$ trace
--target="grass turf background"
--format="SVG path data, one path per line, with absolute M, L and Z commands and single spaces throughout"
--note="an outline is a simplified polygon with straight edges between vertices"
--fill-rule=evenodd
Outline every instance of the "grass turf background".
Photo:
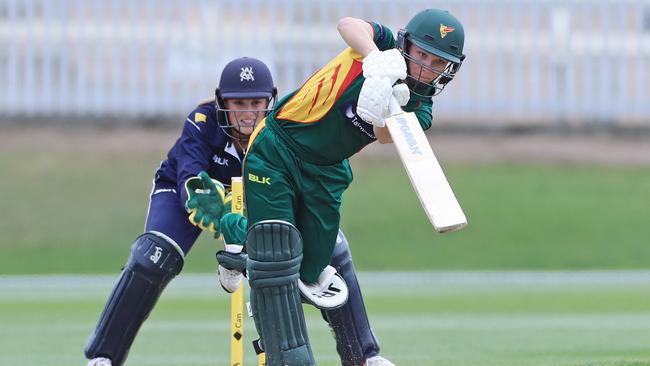
M 356 178 L 344 197 L 342 226 L 351 244 L 357 267 L 361 270 L 520 269 L 646 269 L 650 260 L 650 224 L 650 171 L 647 167 L 528 163 L 460 164 L 444 164 L 449 179 L 469 219 L 469 226 L 463 231 L 441 235 L 433 232 L 398 160 L 375 157 L 363 157 L 351 160 Z M 143 228 L 152 176 L 165 150 L 154 150 L 139 153 L 72 148 L 59 150 L 5 149 L 0 155 L 2 219 L 0 225 L 1 274 L 51 273 L 116 273 L 126 260 L 130 245 Z M 222 244 L 203 234 L 188 257 L 186 272 L 205 272 L 214 270 L 214 253 Z

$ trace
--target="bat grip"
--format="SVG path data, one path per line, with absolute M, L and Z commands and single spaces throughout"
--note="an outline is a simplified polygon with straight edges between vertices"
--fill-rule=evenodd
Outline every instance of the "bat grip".
M 404 112 L 394 96 L 391 96 L 391 99 L 389 103 L 389 111 L 391 116 L 392 116 L 399 114 Z

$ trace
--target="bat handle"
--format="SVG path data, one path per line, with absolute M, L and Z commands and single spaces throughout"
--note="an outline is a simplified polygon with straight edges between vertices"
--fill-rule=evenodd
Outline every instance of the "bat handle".
M 389 103 L 389 111 L 391 116 L 392 116 L 403 113 L 403 111 L 401 107 L 394 96 L 391 96 L 391 99 Z

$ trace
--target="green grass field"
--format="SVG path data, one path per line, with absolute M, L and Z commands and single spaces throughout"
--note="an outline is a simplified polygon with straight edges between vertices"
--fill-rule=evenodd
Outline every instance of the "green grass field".
M 380 339 L 384 354 L 399 365 L 434 366 L 629 366 L 650 365 L 650 272 L 493 273 L 435 272 L 387 274 L 383 273 L 365 273 L 360 277 L 374 329 Z M 43 366 L 84 365 L 82 348 L 96 322 L 114 278 L 110 276 L 68 277 L 11 277 L 0 278 L 0 365 Z M 227 365 L 228 356 L 228 297 L 219 289 L 215 277 L 206 275 L 184 275 L 171 284 L 134 343 L 127 365 L 190 366 Z M 319 366 L 339 365 L 330 333 L 317 312 L 308 307 L 307 313 L 310 336 Z M 253 322 L 249 318 L 245 324 L 247 365 L 256 364 L 249 342 L 252 338 Z
M 442 235 L 434 234 L 399 162 L 391 159 L 353 159 L 355 180 L 344 196 L 342 227 L 351 243 L 358 267 L 364 270 L 503 269 L 624 269 L 647 268 L 650 261 L 650 227 L 647 223 L 650 216 L 650 171 L 649 167 L 587 166 L 540 164 L 445 164 L 448 176 L 467 214 L 470 224 L 464 231 Z M 1 192 L 0 206 L 5 208 L 0 225 L 1 239 L 0 274 L 59 273 L 114 273 L 125 261 L 130 244 L 143 228 L 153 173 L 165 151 L 126 152 L 70 148 L 62 150 L 0 149 Z M 214 268 L 214 252 L 222 244 L 205 236 L 198 243 L 190 254 L 186 268 L 187 272 L 207 272 Z
M 492 366 L 650 366 L 650 272 L 644 271 L 649 265 L 650 169 L 646 166 L 609 166 L 538 163 L 443 164 L 471 224 L 461 232 L 442 235 L 434 234 L 397 159 L 354 158 L 355 181 L 344 197 L 342 226 L 351 244 L 357 268 L 363 271 L 410 271 L 397 276 L 383 272 L 362 272 L 362 284 L 374 329 L 380 337 L 385 354 L 399 365 Z M 153 173 L 168 146 L 138 150 L 96 149 L 84 141 L 55 149 L 14 144 L 0 146 L 0 205 L 3 209 L 0 231 L 0 365 L 51 366 L 84 364 L 82 348 L 96 322 L 111 287 L 127 257 L 132 240 L 142 231 Z M 227 359 L 228 299 L 210 273 L 215 270 L 214 253 L 223 244 L 206 236 L 201 238 L 188 257 L 184 272 L 164 294 L 136 341 L 128 365 L 225 365 Z M 339 365 L 329 331 L 312 308 L 307 311 L 311 339 L 319 365 Z M 621 272 L 575 272 L 586 270 L 617 270 Z M 252 350 L 248 350 L 249 364 L 253 364 Z M 507 272 L 464 272 L 482 270 Z

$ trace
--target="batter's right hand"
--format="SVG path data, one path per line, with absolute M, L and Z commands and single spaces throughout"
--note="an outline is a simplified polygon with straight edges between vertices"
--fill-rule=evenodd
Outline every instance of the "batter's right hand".
M 238 289 L 246 272 L 246 263 L 248 258 L 247 254 L 243 252 L 247 230 L 247 220 L 245 216 L 237 213 L 226 213 L 222 218 L 220 222 L 220 226 L 225 247 L 225 249 L 217 252 L 218 269 L 217 271 L 220 284 L 225 291 L 231 293 Z
M 228 250 L 222 250 L 217 252 L 216 257 L 217 257 L 218 265 L 217 273 L 221 286 L 226 292 L 231 293 L 238 289 L 246 272 L 246 263 L 248 258 L 247 254 L 242 252 L 236 253 L 228 252 Z

